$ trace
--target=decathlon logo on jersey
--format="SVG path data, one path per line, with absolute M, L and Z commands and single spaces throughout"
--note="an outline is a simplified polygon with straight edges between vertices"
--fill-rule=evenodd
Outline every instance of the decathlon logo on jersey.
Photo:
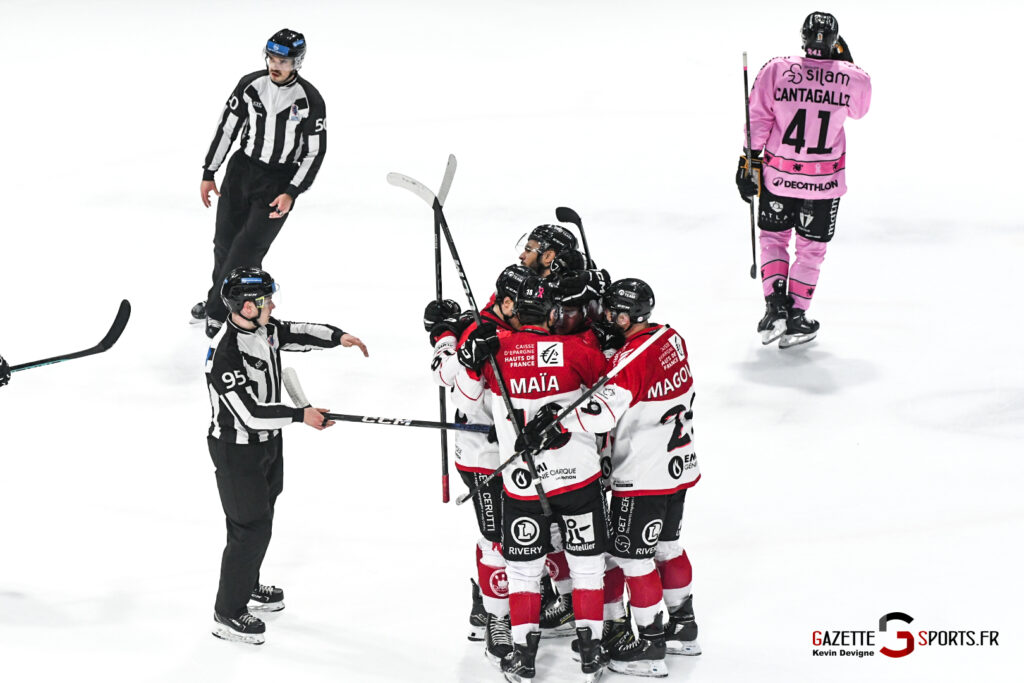
M 575 551 L 583 551 L 593 549 L 595 542 L 595 534 L 593 518 L 593 512 L 580 515 L 563 515 L 565 527 L 565 546 Z
M 532 545 L 538 540 L 540 532 L 540 528 L 536 521 L 529 517 L 521 517 L 514 520 L 511 525 L 511 531 L 513 539 L 517 544 L 524 546 Z
M 537 344 L 537 365 L 540 367 L 563 367 L 563 342 L 542 342 Z

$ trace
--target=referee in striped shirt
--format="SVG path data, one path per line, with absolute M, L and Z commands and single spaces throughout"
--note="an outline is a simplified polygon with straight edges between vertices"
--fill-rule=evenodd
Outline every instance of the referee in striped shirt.
M 282 402 L 281 352 L 356 346 L 367 356 L 366 347 L 359 339 L 331 325 L 279 321 L 272 317 L 275 283 L 269 274 L 259 268 L 243 267 L 231 271 L 221 289 L 223 302 L 231 312 L 227 322 L 215 337 L 208 352 L 205 369 L 212 416 L 208 437 L 209 452 L 216 469 L 216 479 L 227 527 L 227 542 L 223 554 L 215 608 L 213 634 L 223 639 L 258 644 L 264 641 L 265 624 L 248 609 L 274 611 L 284 608 L 282 589 L 259 583 L 260 568 L 270 541 L 276 500 L 283 488 L 282 428 L 298 421 L 319 430 L 335 424 L 324 417 L 324 408 L 294 408 Z
M 260 266 L 271 244 L 284 224 L 296 198 L 312 185 L 326 152 L 326 111 L 324 101 L 317 89 L 298 74 L 306 51 L 306 43 L 303 34 L 284 28 L 272 36 L 264 48 L 267 68 L 242 77 L 228 99 L 205 160 L 200 191 L 202 203 L 208 208 L 211 204 L 210 191 L 220 197 L 217 208 L 212 283 L 206 301 L 196 304 L 191 311 L 194 322 L 206 321 L 206 333 L 212 339 L 228 315 L 219 295 L 220 285 L 231 270 L 242 265 Z M 214 177 L 241 131 L 240 149 L 229 159 L 220 192 Z

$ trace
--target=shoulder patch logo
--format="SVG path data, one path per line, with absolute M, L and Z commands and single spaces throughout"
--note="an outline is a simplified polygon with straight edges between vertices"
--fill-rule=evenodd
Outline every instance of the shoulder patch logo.
M 537 367 L 563 367 L 564 363 L 563 346 L 563 342 L 539 342 L 537 345 Z

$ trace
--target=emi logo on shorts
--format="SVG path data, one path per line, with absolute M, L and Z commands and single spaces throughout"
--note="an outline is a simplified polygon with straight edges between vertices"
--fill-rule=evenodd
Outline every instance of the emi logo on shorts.
M 563 515 L 566 533 L 566 537 L 565 542 L 566 546 L 576 546 L 595 542 L 595 537 L 592 512 L 580 515 Z
M 642 531 L 642 538 L 647 545 L 655 545 L 659 539 L 662 528 L 662 522 L 659 520 L 653 520 L 646 525 Z
M 537 367 L 563 367 L 563 342 L 541 342 L 537 344 Z
M 514 520 L 511 525 L 511 531 L 514 541 L 521 546 L 529 546 L 536 542 L 539 536 L 540 528 L 536 521 L 529 517 L 521 517 Z

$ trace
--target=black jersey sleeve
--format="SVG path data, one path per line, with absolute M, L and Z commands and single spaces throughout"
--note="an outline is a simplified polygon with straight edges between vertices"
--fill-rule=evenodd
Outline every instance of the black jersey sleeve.
M 248 108 L 243 97 L 245 89 L 254 80 L 265 72 L 257 71 L 246 75 L 242 77 L 232 92 L 226 102 L 215 133 L 203 165 L 203 180 L 213 180 L 215 173 L 224 161 L 231 146 L 248 115 Z
M 282 351 L 297 351 L 302 352 L 319 349 L 338 347 L 344 331 L 332 325 L 303 322 L 294 322 L 273 320 Z
M 316 177 L 327 150 L 326 113 L 326 105 L 321 95 L 313 86 L 301 78 L 300 83 L 306 92 L 309 105 L 309 115 L 300 123 L 299 130 L 301 145 L 301 157 L 297 159 L 299 166 L 292 178 L 285 192 L 294 198 L 309 189 Z

